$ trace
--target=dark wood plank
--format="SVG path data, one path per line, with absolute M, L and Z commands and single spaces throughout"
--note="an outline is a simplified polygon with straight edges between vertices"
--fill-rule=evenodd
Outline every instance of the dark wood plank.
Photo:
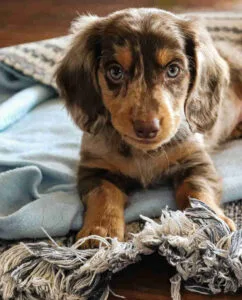
M 120 1 L 104 0 L 100 1 L 90 0 L 43 0 L 39 1 L 29 0 L 2 0 L 0 6 L 0 47 L 21 43 L 29 42 L 64 35 L 68 33 L 68 29 L 71 21 L 80 14 L 91 12 L 92 14 L 105 15 L 111 12 L 129 7 L 149 7 L 154 5 L 154 0 L 126 0 Z
M 119 273 L 115 274 L 112 281 L 111 288 L 115 293 L 119 295 L 124 296 L 129 300 L 171 300 L 170 291 L 170 285 L 169 278 L 175 274 L 175 270 L 169 266 L 165 259 L 156 254 L 149 256 L 143 257 L 142 261 L 134 265 L 129 266 L 128 268 L 124 270 Z M 242 299 L 241 294 L 235 295 L 226 295 L 206 296 L 188 292 L 182 289 L 182 300 L 207 300 L 211 299 L 224 300 L 231 300 Z M 118 298 L 110 295 L 109 300 L 117 300 Z
M 1 0 L 0 7 L 0 47 L 50 38 L 67 34 L 70 23 L 78 14 L 88 13 L 97 14 L 102 16 L 114 11 L 130 7 L 158 7 L 178 11 L 192 9 L 198 9 L 199 6 L 212 7 L 219 10 L 224 9 L 241 8 L 241 1 L 235 0 L 232 2 L 228 0 L 204 0 L 200 1 L 182 0 L 124 0 L 122 1 L 108 0 L 41 0 L 37 1 L 33 0 Z

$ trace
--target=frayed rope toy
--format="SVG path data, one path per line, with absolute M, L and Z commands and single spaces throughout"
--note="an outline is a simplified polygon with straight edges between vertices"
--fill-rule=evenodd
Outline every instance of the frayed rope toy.
M 156 252 L 165 257 L 169 264 L 176 268 L 177 274 L 171 278 L 171 295 L 174 300 L 180 299 L 180 289 L 181 281 L 184 280 L 184 286 L 187 290 L 204 294 L 211 294 L 235 292 L 242 286 L 242 230 L 231 233 L 226 223 L 217 217 L 213 211 L 200 201 L 191 198 L 191 207 L 182 212 L 165 209 L 161 211 L 160 224 L 148 218 L 142 217 L 146 222 L 143 230 L 137 234 L 133 234 L 131 239 L 126 242 L 120 242 L 116 239 L 105 239 L 97 236 L 87 237 L 97 239 L 102 243 L 102 247 L 95 249 L 78 249 L 87 238 L 79 240 L 71 247 L 58 246 L 53 240 L 50 244 L 45 242 L 33 243 L 21 243 L 4 252 L 0 257 L 0 290 L 3 300 L 10 299 L 46 299 L 50 300 L 107 299 L 110 291 L 108 286 L 112 275 L 130 265 L 135 263 L 141 259 L 141 255 L 149 255 Z

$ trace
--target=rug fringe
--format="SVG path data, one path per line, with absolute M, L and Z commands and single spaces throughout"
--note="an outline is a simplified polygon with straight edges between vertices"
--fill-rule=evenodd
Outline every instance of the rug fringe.
M 215 215 L 207 206 L 196 200 L 191 200 L 192 207 L 183 212 L 166 209 L 162 211 L 160 222 L 156 222 L 146 217 L 141 217 L 146 222 L 143 230 L 137 234 L 133 234 L 130 240 L 126 242 L 120 242 L 116 239 L 93 236 L 81 239 L 70 247 L 60 246 L 51 239 L 50 243 L 43 242 L 35 243 L 21 243 L 4 252 L 0 257 L 0 290 L 3 300 L 16 299 L 16 300 L 31 299 L 66 300 L 107 299 L 109 292 L 109 283 L 113 274 L 140 260 L 143 255 L 148 255 L 157 252 L 167 260 L 169 264 L 176 268 L 177 274 L 171 280 L 171 294 L 173 300 L 180 300 L 180 291 L 181 281 L 183 281 L 184 287 L 188 290 L 206 294 L 214 294 L 222 292 L 235 292 L 242 284 L 242 235 L 241 230 L 231 234 L 226 224 Z M 89 238 L 97 239 L 103 246 L 96 249 L 80 249 L 81 245 Z

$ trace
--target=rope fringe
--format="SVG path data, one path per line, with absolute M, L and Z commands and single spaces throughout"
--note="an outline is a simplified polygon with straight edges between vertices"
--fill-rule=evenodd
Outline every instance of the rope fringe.
M 3 300 L 14 299 L 18 300 L 31 299 L 69 300 L 84 299 L 107 299 L 110 292 L 109 283 L 113 274 L 141 260 L 141 255 L 148 255 L 157 252 L 167 260 L 169 264 L 176 268 L 177 274 L 171 278 L 171 295 L 173 300 L 181 300 L 180 291 L 181 281 L 187 290 L 204 294 L 216 294 L 222 292 L 235 292 L 242 284 L 242 231 L 231 233 L 228 228 L 227 224 L 216 216 L 213 211 L 200 201 L 191 198 L 191 207 L 183 211 L 172 211 L 167 208 L 162 211 L 159 223 L 141 215 L 141 218 L 146 222 L 144 228 L 140 233 L 133 234 L 128 242 L 120 242 L 116 239 L 93 236 L 83 238 L 70 247 L 60 246 L 46 233 L 50 239 L 50 243 L 43 242 L 35 243 L 21 243 L 5 251 L 0 257 L 0 293 Z M 102 246 L 96 249 L 80 249 L 81 245 L 89 238 L 99 240 Z

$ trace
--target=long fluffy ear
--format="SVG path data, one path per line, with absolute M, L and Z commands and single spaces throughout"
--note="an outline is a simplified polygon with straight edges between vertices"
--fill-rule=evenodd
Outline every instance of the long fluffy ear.
M 73 23 L 72 27 L 73 39 L 69 49 L 67 51 L 56 72 L 56 78 L 59 89 L 66 102 L 66 105 L 76 123 L 82 130 L 95 133 L 104 125 L 107 119 L 107 113 L 103 105 L 100 93 L 96 74 L 98 66 L 98 60 L 101 54 L 101 38 L 102 18 L 95 16 L 83 16 Z
M 185 105 L 185 115 L 192 131 L 197 132 L 204 132 L 210 130 L 216 122 L 221 101 L 224 95 L 224 91 L 229 83 L 229 72 L 228 65 L 218 53 L 213 43 L 209 34 L 202 24 L 197 20 L 188 20 L 182 25 L 186 41 L 186 52 L 190 63 L 189 67 L 190 71 L 190 84 L 188 96 Z

